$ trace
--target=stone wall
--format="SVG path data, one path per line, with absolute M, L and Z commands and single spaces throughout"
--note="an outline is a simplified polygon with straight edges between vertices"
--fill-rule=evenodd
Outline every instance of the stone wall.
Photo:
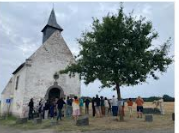
M 74 59 L 71 53 L 59 31 L 56 31 L 29 59 L 31 61 L 30 65 L 31 66 L 27 68 L 27 74 L 26 93 L 27 94 L 24 99 L 24 104 L 26 104 L 30 101 L 28 100 L 33 97 L 35 99 L 35 103 L 38 104 L 38 100 L 41 98 L 44 98 L 47 91 L 54 83 L 55 79 L 54 81 L 53 75 L 63 69 L 69 64 L 74 62 Z M 65 95 L 74 94 L 79 96 L 80 94 L 80 82 L 79 77 L 77 74 L 76 76 L 71 78 L 66 74 L 62 75 L 59 75 L 59 79 L 57 80 L 58 84 L 63 90 Z
M 5 115 L 7 113 L 8 109 L 8 104 L 6 104 L 6 99 L 8 99 L 12 96 L 10 95 L 13 95 L 12 88 L 12 83 L 13 85 L 12 80 L 12 78 L 11 78 L 3 91 L 1 95 L 1 112 L 0 110 L 1 114 L 1 115 Z M 12 106 L 11 106 L 9 111 L 12 112 Z
M 6 99 L 7 99 L 11 98 L 12 102 L 11 103 L 10 109 L 10 113 L 14 115 L 14 116 L 21 117 L 20 114 L 22 114 L 22 110 L 23 100 L 25 93 L 24 94 L 25 86 L 26 71 L 26 67 L 24 66 L 23 68 L 14 75 L 12 77 L 10 81 L 7 85 L 2 94 L 2 105 L 1 110 L 2 115 L 7 113 L 9 104 L 6 104 Z M 18 75 L 19 77 L 19 79 L 17 89 L 16 86 L 16 82 Z
M 14 88 L 13 100 L 13 104 L 12 108 L 13 108 L 12 112 L 15 116 L 22 117 L 21 114 L 22 116 L 23 105 L 22 107 L 23 103 L 23 100 L 25 95 L 28 95 L 25 92 L 26 80 L 25 82 L 26 78 L 26 66 L 24 66 L 21 70 L 16 73 L 13 78 L 14 78 L 14 85 L 13 90 Z M 19 76 L 19 81 L 17 91 L 15 88 L 16 84 L 17 76 Z

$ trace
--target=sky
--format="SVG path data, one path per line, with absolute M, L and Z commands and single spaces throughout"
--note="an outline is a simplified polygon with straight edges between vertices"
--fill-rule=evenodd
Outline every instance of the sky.
M 5 87 L 11 76 L 13 71 L 31 55 L 35 52 L 36 49 L 42 45 L 42 35 L 41 31 L 47 23 L 50 13 L 54 4 L 54 7 L 58 24 L 65 30 L 62 33 L 62 34 L 68 46 L 74 55 L 77 55 L 79 51 L 79 45 L 76 40 L 76 39 L 81 37 L 81 33 L 86 30 L 90 30 L 93 21 L 92 17 L 101 19 L 109 13 L 117 13 L 120 3 L 118 2 L 110 2 L 70 3 L 71 2 L 63 3 L 60 2 L 56 3 L 37 3 L 39 2 L 31 3 L 26 2 L 22 3 L 2 3 L 1 1 L 0 6 L 0 94 Z M 153 46 L 158 46 L 162 44 L 171 36 L 171 42 L 170 55 L 174 55 L 174 3 L 170 2 L 162 2 L 158 3 L 146 2 L 124 2 L 124 11 L 127 15 L 134 9 L 134 16 L 136 16 L 136 20 L 141 15 L 147 18 L 146 19 L 151 21 L 155 30 L 159 33 L 159 38 L 153 42 Z M 147 82 L 140 85 L 128 87 L 121 87 L 121 93 L 123 98 L 142 96 L 142 97 L 157 96 L 161 96 L 165 94 L 172 96 L 174 96 L 174 64 L 169 66 L 169 67 L 166 73 L 158 73 L 159 80 L 154 80 L 150 77 Z M 95 81 L 87 86 L 81 80 L 81 96 L 94 96 L 97 94 L 109 97 L 110 98 L 117 93 L 111 88 L 106 88 L 102 90 L 99 89 L 100 85 L 101 85 L 99 81 Z

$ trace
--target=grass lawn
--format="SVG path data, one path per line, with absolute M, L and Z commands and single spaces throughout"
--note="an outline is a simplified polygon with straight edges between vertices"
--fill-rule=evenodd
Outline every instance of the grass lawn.
M 144 116 L 142 119 L 136 118 L 136 108 L 134 105 L 133 110 L 134 110 L 133 114 L 134 114 L 133 118 L 129 118 L 127 105 L 125 108 L 125 118 L 124 116 L 125 121 L 123 122 L 118 122 L 115 117 L 110 116 L 99 118 L 95 118 L 91 117 L 91 109 L 90 112 L 89 122 L 90 122 L 89 126 L 79 127 L 75 125 L 74 121 L 70 118 L 63 118 L 63 120 L 58 122 L 60 123 L 59 124 L 55 126 L 51 126 L 51 124 L 50 120 L 43 120 L 42 124 L 33 124 L 33 122 L 32 121 L 28 121 L 28 123 L 24 124 L 16 124 L 15 121 L 16 119 L 12 117 L 9 117 L 5 120 L 0 120 L 0 124 L 5 125 L 3 126 L 8 126 L 16 128 L 25 130 L 34 129 L 54 129 L 57 131 L 84 131 L 101 130 L 105 130 L 124 129 L 161 129 L 159 128 L 165 129 L 169 129 L 174 128 L 174 123 L 172 120 L 172 114 L 174 111 L 174 103 L 172 102 L 169 102 L 165 103 L 165 110 L 166 114 L 164 115 L 153 115 L 153 122 L 145 122 L 144 120 Z M 152 103 L 149 102 L 144 104 L 144 107 L 153 107 Z

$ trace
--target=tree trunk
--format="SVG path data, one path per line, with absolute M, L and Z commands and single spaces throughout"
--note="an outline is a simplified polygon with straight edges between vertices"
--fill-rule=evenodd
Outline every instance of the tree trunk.
M 121 95 L 119 83 L 116 83 L 116 88 L 118 99 L 119 100 L 121 100 Z M 120 121 L 124 121 L 124 117 L 122 113 L 122 107 L 120 105 L 120 111 L 119 109 L 118 113 L 119 111 Z
M 121 94 L 120 90 L 119 83 L 116 83 L 116 87 L 118 100 L 121 100 Z

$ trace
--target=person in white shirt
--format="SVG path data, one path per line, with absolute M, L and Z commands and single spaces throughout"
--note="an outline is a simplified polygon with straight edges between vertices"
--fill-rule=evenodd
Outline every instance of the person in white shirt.
M 164 107 L 164 102 L 162 97 L 158 100 L 161 113 L 163 116 L 165 114 Z
M 114 95 L 113 94 L 112 103 L 112 108 L 113 116 L 117 116 L 118 112 L 118 102 L 117 97 L 116 99 Z
M 105 116 L 108 116 L 109 106 L 108 100 L 105 96 L 104 104 L 105 108 Z
M 75 96 L 73 102 L 72 103 L 73 115 L 75 122 L 76 122 L 80 114 L 80 105 L 79 107 L 80 102 L 78 98 L 76 97 L 78 96 Z

